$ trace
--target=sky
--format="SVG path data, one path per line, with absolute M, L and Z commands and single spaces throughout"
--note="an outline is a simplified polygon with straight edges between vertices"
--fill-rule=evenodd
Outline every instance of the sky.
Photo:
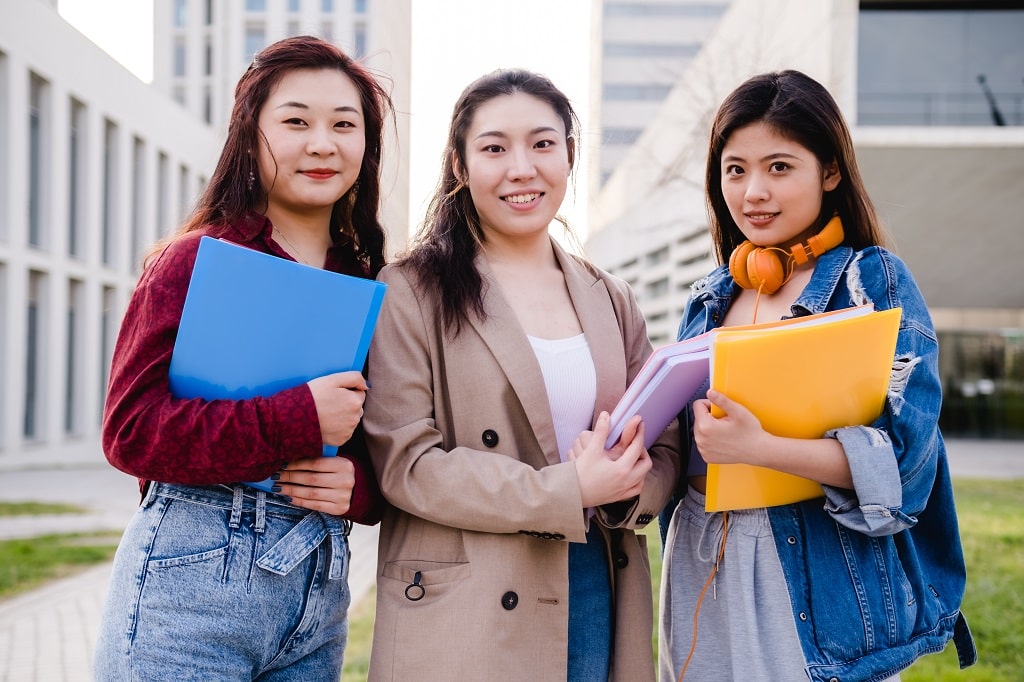
M 415 33 L 411 44 L 413 68 L 410 157 L 410 221 L 414 227 L 421 219 L 435 182 L 452 107 L 462 89 L 477 77 L 500 67 L 523 67 L 545 74 L 568 95 L 581 119 L 584 130 L 581 155 L 573 183 L 576 191 L 568 194 L 561 210 L 581 238 L 586 237 L 586 150 L 597 142 L 587 132 L 587 105 L 589 96 L 590 32 L 590 0 L 411 0 Z M 152 0 L 58 0 L 58 10 L 61 16 L 141 79 L 152 81 Z

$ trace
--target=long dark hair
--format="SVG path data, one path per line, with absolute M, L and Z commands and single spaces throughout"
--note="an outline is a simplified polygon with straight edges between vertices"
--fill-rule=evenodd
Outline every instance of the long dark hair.
M 886 239 L 857 167 L 853 144 L 846 122 L 834 98 L 821 84 L 799 71 L 785 70 L 751 77 L 726 97 L 719 109 L 712 127 L 706 170 L 706 195 L 711 233 L 719 263 L 727 262 L 731 253 L 745 238 L 729 213 L 721 187 L 721 163 L 723 150 L 731 135 L 738 129 L 754 123 L 764 123 L 782 136 L 799 144 L 813 153 L 823 168 L 835 160 L 841 176 L 840 184 L 833 190 L 824 194 L 818 222 L 822 227 L 833 214 L 838 214 L 843 224 L 846 245 L 859 249 L 872 245 L 885 245 Z
M 458 332 L 471 310 L 480 317 L 484 315 L 482 279 L 474 266 L 474 260 L 484 236 L 469 189 L 457 175 L 455 167 L 466 169 L 466 138 L 476 112 L 480 106 L 496 97 L 522 92 L 548 103 L 564 123 L 570 166 L 575 164 L 575 140 L 579 139 L 579 120 L 566 95 L 545 76 L 521 69 L 496 70 L 476 80 L 463 91 L 454 108 L 442 161 L 441 175 L 427 211 L 424 223 L 416 237 L 414 248 L 404 260 L 415 270 L 424 284 L 436 286 L 440 293 L 442 318 L 446 329 Z
M 365 125 L 366 145 L 358 177 L 352 188 L 336 202 L 332 211 L 330 228 L 332 240 L 336 242 L 349 224 L 357 236 L 362 253 L 368 257 L 371 275 L 375 275 L 384 264 L 385 231 L 379 220 L 381 162 L 385 116 L 394 114 L 390 96 L 367 69 L 333 44 L 312 36 L 296 36 L 273 43 L 257 54 L 235 87 L 235 97 L 225 143 L 213 174 L 190 217 L 171 239 L 192 231 L 208 228 L 214 233 L 266 209 L 267 197 L 259 178 L 256 150 L 262 134 L 258 126 L 259 113 L 273 89 L 286 74 L 299 69 L 335 69 L 349 77 L 360 93 Z M 154 253 L 163 247 L 161 243 L 154 248 Z

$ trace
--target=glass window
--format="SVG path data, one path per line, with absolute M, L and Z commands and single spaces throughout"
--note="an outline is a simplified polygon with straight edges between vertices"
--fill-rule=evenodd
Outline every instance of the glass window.
M 659 57 L 672 58 L 692 58 L 699 52 L 701 45 L 698 43 L 661 44 L 651 43 L 608 43 L 603 46 L 604 57 L 636 57 L 655 58 Z
M 133 141 L 131 189 L 131 242 L 132 266 L 135 272 L 140 265 L 143 252 L 149 241 L 147 228 L 148 224 L 145 218 L 145 208 L 147 203 L 146 164 L 146 144 L 141 138 L 135 137 Z
M 628 128 L 609 127 L 602 130 L 602 138 L 603 144 L 611 145 L 616 144 L 626 145 L 633 144 L 639 137 L 643 133 L 642 129 Z
M 357 14 L 365 14 L 368 10 L 367 4 L 368 4 L 367 0 L 354 0 L 354 12 Z
M 173 70 L 174 76 L 182 77 L 186 75 L 186 47 L 184 37 L 176 37 L 173 50 Z
M 173 18 L 172 18 L 174 26 L 179 27 L 184 27 L 187 22 L 187 4 L 188 0 L 174 0 L 173 9 Z
M 204 52 L 204 74 L 208 76 L 213 74 L 213 52 L 211 40 L 208 36 L 205 41 Z
M 301 0 L 288 0 L 288 11 L 294 13 L 300 12 L 301 8 Z
M 644 291 L 646 300 L 655 299 L 667 295 L 669 291 L 669 279 L 666 277 L 647 284 Z
M 44 122 L 45 116 L 45 101 L 46 82 L 32 73 L 29 86 L 29 153 L 28 180 L 29 197 L 28 208 L 28 244 L 37 247 L 43 245 L 43 195 L 47 174 Z
M 1024 91 L 1021 87 L 1024 59 L 1024 9 L 916 9 L 913 3 L 885 3 L 885 9 L 873 9 L 871 3 L 863 3 L 859 16 L 858 47 L 858 125 L 942 125 L 965 126 L 1024 125 Z
M 356 57 L 360 58 L 365 56 L 367 52 L 367 32 L 365 23 L 360 22 L 355 25 L 354 30 L 354 52 Z
M 636 100 L 643 101 L 661 101 L 667 96 L 671 88 L 665 85 L 647 84 L 611 84 L 604 87 L 603 95 L 605 100 L 610 101 Z
M 84 297 L 84 283 L 77 280 L 68 280 L 68 299 L 65 378 L 64 431 L 68 434 L 75 434 L 80 431 L 81 423 L 80 415 L 82 400 L 81 391 L 83 382 L 81 375 L 82 367 L 81 356 L 84 345 L 81 331 L 82 321 L 81 313 Z
M 83 226 L 84 194 L 84 169 L 86 156 L 85 147 L 86 115 L 86 106 L 77 100 L 71 99 L 70 110 L 68 189 L 68 254 L 72 256 L 81 256 L 81 237 Z
M 679 4 L 657 3 L 605 3 L 603 10 L 604 16 L 609 17 L 713 17 L 721 15 L 725 10 L 728 0 L 716 3 L 693 3 Z
M 205 6 L 204 19 L 206 25 L 211 25 L 213 22 L 213 0 L 206 0 Z
M 943 382 L 943 398 L 939 424 L 945 435 L 991 438 L 1024 438 L 1024 331 L 1020 330 L 986 332 L 938 332 L 939 347 L 940 376 Z
M 333 0 L 321 0 L 321 11 L 324 13 L 332 13 L 334 10 L 334 4 Z
M 245 9 L 248 11 L 266 11 L 266 0 L 245 0 Z
M 102 263 L 109 265 L 113 264 L 114 258 L 114 247 L 116 231 L 116 214 L 118 182 L 118 128 L 115 123 L 107 120 L 104 127 L 104 142 L 102 200 L 102 224 L 101 245 Z
M 167 236 L 172 225 L 168 215 L 168 207 L 169 159 L 166 153 L 161 151 L 157 156 L 156 180 L 155 225 L 159 237 Z
M 265 47 L 265 33 L 264 26 L 260 24 L 251 24 L 246 26 L 245 34 L 244 47 L 245 52 L 243 57 L 246 62 L 250 62 L 257 53 Z
M 24 391 L 23 436 L 29 440 L 34 440 L 42 436 L 42 380 L 41 353 L 44 341 L 43 326 L 45 318 L 42 310 L 45 284 L 45 274 L 31 270 L 29 274 L 26 314 L 25 386 Z

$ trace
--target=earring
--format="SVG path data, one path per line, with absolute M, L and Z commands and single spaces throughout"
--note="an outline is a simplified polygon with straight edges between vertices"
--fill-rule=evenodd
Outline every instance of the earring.
M 252 170 L 250 170 L 248 176 L 247 186 L 247 190 L 251 191 L 255 183 L 255 176 Z

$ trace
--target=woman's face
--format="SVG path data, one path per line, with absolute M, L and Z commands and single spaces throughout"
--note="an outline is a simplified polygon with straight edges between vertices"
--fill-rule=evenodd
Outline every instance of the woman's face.
M 358 177 L 365 148 L 366 133 L 360 94 L 352 79 L 336 69 L 302 69 L 286 73 L 271 92 L 258 117 L 259 128 L 263 135 L 258 148 L 258 163 L 261 181 L 268 197 L 268 217 L 287 220 L 288 215 L 330 214 L 333 206 L 351 187 Z
M 837 165 L 834 161 L 823 169 L 814 154 L 800 144 L 782 136 L 764 123 L 757 122 L 737 129 L 729 137 L 723 149 L 721 160 L 721 189 L 731 216 L 745 237 L 757 246 L 790 246 L 812 235 L 821 210 L 824 192 L 831 191 L 839 184 L 840 176 Z
M 500 95 L 479 106 L 467 131 L 464 154 L 465 161 L 464 178 L 479 216 L 485 239 L 489 241 L 512 240 L 545 234 L 564 200 L 571 168 L 569 144 L 562 119 L 548 103 L 531 95 L 518 92 L 509 95 Z

